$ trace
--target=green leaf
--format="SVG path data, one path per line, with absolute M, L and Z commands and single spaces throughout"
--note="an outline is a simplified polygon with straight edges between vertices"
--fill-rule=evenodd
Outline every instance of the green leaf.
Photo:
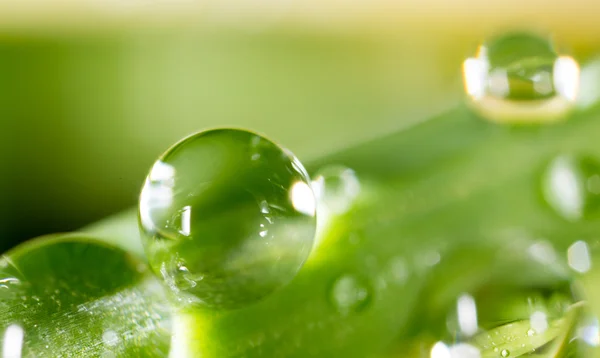
M 555 339 L 560 333 L 564 323 L 562 320 L 556 320 L 551 322 L 546 330 L 541 334 L 535 334 L 530 336 L 526 333 L 531 329 L 529 320 L 522 320 L 501 326 L 480 334 L 472 339 L 471 343 L 481 349 L 481 358 L 497 358 L 502 351 L 509 352 L 511 357 L 518 357 L 530 353 L 535 350 Z
M 0 258 L 0 330 L 3 334 L 0 341 L 5 357 L 64 357 L 167 356 L 171 338 L 170 325 L 170 309 L 161 286 L 157 280 L 148 270 L 146 265 L 125 252 L 81 234 L 71 234 L 40 238 L 28 242 L 8 252 Z

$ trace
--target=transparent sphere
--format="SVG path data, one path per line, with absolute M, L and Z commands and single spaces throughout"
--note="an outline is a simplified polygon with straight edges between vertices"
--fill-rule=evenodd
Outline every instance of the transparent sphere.
M 312 186 L 317 198 L 320 207 L 326 208 L 334 214 L 342 214 L 349 210 L 360 193 L 360 183 L 355 173 L 352 169 L 339 165 L 332 165 L 319 169 L 315 175 Z
M 311 250 L 316 230 L 315 201 L 308 176 L 300 161 L 288 151 L 259 135 L 248 131 L 232 129 L 217 129 L 198 133 L 182 140 L 166 151 L 153 165 L 142 189 L 139 205 L 139 217 L 144 246 L 151 266 L 180 297 L 185 297 L 188 302 L 195 302 L 213 307 L 234 308 L 256 301 L 289 282 L 303 265 Z
M 463 70 L 465 89 L 473 108 L 487 119 L 505 122 L 529 122 L 544 121 L 562 118 L 567 111 L 574 105 L 578 93 L 580 76 L 578 63 L 572 58 L 558 53 L 553 42 L 548 38 L 533 33 L 515 32 L 492 38 L 480 46 L 476 57 L 467 59 L 464 63 Z

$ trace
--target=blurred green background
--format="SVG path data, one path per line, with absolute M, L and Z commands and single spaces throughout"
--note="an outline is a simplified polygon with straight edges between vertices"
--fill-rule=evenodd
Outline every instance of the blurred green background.
M 277 4 L 266 1 L 235 2 L 201 6 L 195 3 L 129 2 L 125 8 L 115 2 L 44 2 L 28 0 L 18 4 L 0 4 L 0 148 L 2 168 L 0 178 L 0 249 L 4 250 L 25 239 L 52 232 L 69 231 L 135 204 L 142 181 L 152 161 L 169 145 L 189 133 L 214 126 L 237 126 L 257 130 L 294 151 L 303 162 L 418 122 L 455 105 L 462 97 L 460 64 L 487 35 L 515 27 L 549 31 L 582 62 L 600 48 L 600 33 L 593 17 L 595 5 L 580 1 L 546 3 L 542 12 L 537 1 L 524 5 L 512 0 L 494 7 L 483 1 L 461 1 L 450 7 L 435 1 L 398 5 L 383 1 L 371 3 L 314 2 Z

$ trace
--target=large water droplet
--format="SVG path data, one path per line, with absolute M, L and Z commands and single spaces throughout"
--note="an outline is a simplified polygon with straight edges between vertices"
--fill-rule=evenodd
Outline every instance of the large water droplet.
M 315 200 L 307 174 L 299 160 L 286 150 L 259 135 L 244 130 L 222 129 L 198 133 L 179 142 L 164 153 L 152 167 L 141 193 L 139 207 L 140 223 L 145 248 L 151 265 L 180 297 L 192 298 L 196 301 L 214 307 L 237 307 L 258 300 L 290 281 L 296 274 L 310 253 L 316 229 Z
M 545 201 L 561 216 L 570 221 L 574 221 L 595 215 L 600 207 L 600 163 L 588 156 L 573 156 L 563 155 L 552 160 L 545 170 L 542 177 L 542 190 Z
M 349 210 L 360 192 L 360 184 L 355 173 L 352 169 L 343 166 L 333 165 L 321 169 L 314 175 L 313 187 L 316 196 L 319 201 L 319 206 L 327 209 L 334 214 L 341 214 Z
M 528 122 L 545 121 L 562 118 L 574 104 L 578 93 L 580 76 L 578 63 L 572 58 L 558 53 L 553 42 L 548 38 L 533 33 L 515 32 L 493 38 L 480 46 L 476 57 L 467 59 L 464 63 L 463 70 L 465 89 L 474 109 L 487 119 L 503 122 Z
M 119 249 L 110 247 L 82 236 L 73 234 L 39 239 L 28 242 L 10 251 L 1 258 L 9 264 L 0 266 L 0 281 L 4 282 L 0 292 L 0 346 L 4 357 L 99 357 L 110 351 L 116 356 L 146 357 L 168 356 L 171 341 L 170 310 L 163 287 L 149 269 L 142 272 L 138 269 L 143 263 Z
M 361 311 L 367 307 L 372 298 L 372 289 L 367 281 L 354 275 L 348 274 L 340 277 L 334 282 L 331 288 L 330 297 L 332 302 L 340 313 L 345 314 Z

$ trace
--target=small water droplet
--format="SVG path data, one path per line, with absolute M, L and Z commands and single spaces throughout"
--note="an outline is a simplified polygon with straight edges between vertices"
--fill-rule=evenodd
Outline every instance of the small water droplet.
M 393 281 L 398 284 L 404 284 L 407 279 L 409 274 L 409 270 L 405 260 L 401 257 L 395 257 L 390 261 L 389 268 L 390 275 Z
M 331 165 L 320 169 L 316 174 L 312 184 L 315 195 L 319 201 L 319 204 L 325 207 L 334 214 L 341 214 L 349 210 L 355 201 L 360 192 L 360 183 L 355 173 L 352 169 L 343 166 L 335 165 Z
M 557 259 L 557 255 L 552 245 L 547 241 L 538 241 L 529 246 L 528 251 L 529 255 L 534 259 L 543 264 L 550 264 L 554 263 Z
M 527 336 L 531 336 L 535 335 L 536 332 L 534 331 L 536 330 L 530 329 L 527 331 Z
M 417 258 L 418 262 L 421 266 L 427 267 L 431 267 L 437 265 L 441 260 L 441 255 L 439 251 L 434 250 L 430 250 L 424 252 Z
M 358 312 L 363 310 L 369 303 L 371 299 L 371 288 L 366 281 L 360 279 L 353 275 L 348 274 L 340 277 L 335 281 L 331 289 L 331 300 L 340 313 L 346 314 L 352 312 Z
M 501 356 L 504 357 L 509 357 L 510 355 L 510 351 L 506 349 L 503 349 L 501 352 Z
M 117 345 L 119 341 L 119 337 L 117 333 L 112 330 L 108 330 L 103 333 L 102 337 L 103 343 L 111 347 Z
M 316 229 L 316 202 L 308 176 L 301 163 L 290 152 L 265 138 L 244 130 L 220 129 L 197 133 L 179 142 L 165 152 L 152 167 L 142 190 L 139 205 L 139 219 L 144 246 L 153 270 L 160 273 L 170 287 L 179 295 L 193 296 L 198 299 L 181 298 L 182 302 L 200 302 L 211 307 L 230 308 L 242 306 L 264 297 L 291 280 L 302 266 L 311 251 Z
M 539 334 L 543 334 L 548 328 L 548 320 L 547 316 L 544 312 L 540 311 L 536 311 L 531 314 L 530 319 L 530 323 L 531 327 L 535 332 Z
M 569 247 L 567 251 L 568 263 L 571 268 L 577 272 L 582 273 L 586 273 L 591 269 L 592 265 L 592 260 L 590 255 L 590 251 L 588 245 L 585 241 L 577 241 Z
M 523 122 L 546 121 L 561 118 L 574 105 L 579 89 L 580 72 L 577 62 L 571 57 L 559 54 L 552 40 L 544 36 L 527 32 L 514 32 L 492 38 L 480 46 L 476 57 L 467 59 L 463 65 L 463 73 L 465 88 L 473 108 L 487 119 L 502 122 Z
M 184 262 L 177 260 L 172 269 L 166 274 L 174 280 L 168 284 L 176 286 L 176 290 L 185 290 L 194 288 L 197 284 L 197 283 L 203 279 L 203 276 L 199 275 L 194 275 L 189 271 Z M 161 273 L 164 277 L 165 274 L 163 268 L 161 268 Z
M 581 325 L 578 329 L 578 336 L 588 345 L 592 347 L 598 347 L 600 344 L 600 331 L 598 319 L 595 317 L 588 320 Z
M 600 194 L 597 190 L 595 182 L 595 178 L 600 175 L 600 164 L 596 160 L 589 156 L 579 156 L 561 155 L 552 160 L 545 170 L 542 176 L 542 190 L 545 201 L 561 216 L 570 221 L 577 221 L 597 214 L 600 207 Z

